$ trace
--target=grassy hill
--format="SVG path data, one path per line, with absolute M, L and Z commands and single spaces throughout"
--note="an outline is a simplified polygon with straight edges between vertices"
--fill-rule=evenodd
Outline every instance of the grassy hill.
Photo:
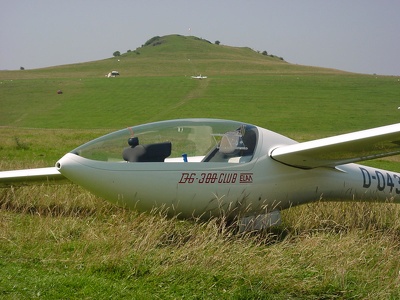
M 125 77 L 140 76 L 187 76 L 202 73 L 210 76 L 255 74 L 314 73 L 324 73 L 335 74 L 344 72 L 336 70 L 295 65 L 287 63 L 278 57 L 265 56 L 247 47 L 242 48 L 213 44 L 206 40 L 191 36 L 169 35 L 170 36 L 156 37 L 151 39 L 142 46 L 130 52 L 125 53 L 120 56 L 102 60 L 84 63 L 65 65 L 40 69 L 20 71 L 0 71 L 0 79 L 21 78 L 46 78 L 50 76 L 54 78 L 87 77 L 102 77 L 110 71 L 116 69 Z
M 32 70 L 0 72 L 0 126 L 83 129 L 94 128 L 115 129 L 156 120 L 192 117 L 209 117 L 235 119 L 253 123 L 296 136 L 313 128 L 323 135 L 360 129 L 397 122 L 398 82 L 395 77 L 379 77 L 347 73 L 336 70 L 295 65 L 286 62 L 277 57 L 266 56 L 247 48 L 240 48 L 213 44 L 199 38 L 171 35 L 156 39 L 147 45 L 117 57 L 92 62 Z M 121 75 L 117 78 L 107 78 L 103 75 L 117 69 Z M 201 81 L 190 79 L 191 75 L 206 74 L 209 79 Z M 64 92 L 61 96 L 55 92 L 60 89 Z M 354 121 L 355 116 L 361 117 Z
M 400 234 L 400 206 L 365 203 L 316 203 L 283 211 L 283 225 L 271 231 L 240 235 L 229 229 L 219 220 L 202 223 L 166 219 L 162 213 L 141 214 L 111 205 L 74 185 L 56 186 L 43 186 L 0 189 L 0 296 L 5 299 L 76 299 L 81 298 L 178 299 L 398 299 L 400 288 L 399 238 Z M 277 57 L 266 56 L 249 49 L 212 44 L 200 38 L 171 35 L 150 40 L 146 45 L 117 57 L 92 62 L 21 71 L 0 71 L 0 170 L 50 166 L 66 152 L 91 139 L 114 130 L 142 123 L 173 118 L 208 117 L 240 120 L 265 127 L 301 141 L 398 122 L 400 89 L 399 78 L 348 73 L 336 70 L 290 64 Z M 367 163 L 375 166 L 400 171 L 399 157 L 393 157 Z M 104 77 L 111 70 L 118 70 L 121 75 L 115 79 Z M 190 75 L 207 75 L 207 80 L 193 80 Z

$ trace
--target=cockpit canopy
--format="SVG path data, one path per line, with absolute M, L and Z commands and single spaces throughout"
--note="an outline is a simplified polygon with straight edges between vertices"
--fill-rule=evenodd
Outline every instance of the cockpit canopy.
M 136 126 L 117 131 L 91 141 L 70 152 L 92 160 L 123 162 L 224 162 L 236 163 L 247 162 L 251 160 L 257 143 L 258 131 L 256 126 L 233 121 L 210 119 L 184 119 L 180 120 L 163 121 Z

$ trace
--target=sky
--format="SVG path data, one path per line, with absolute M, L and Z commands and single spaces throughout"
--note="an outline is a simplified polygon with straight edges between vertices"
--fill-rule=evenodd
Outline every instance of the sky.
M 213 43 L 218 40 L 223 45 L 247 47 L 279 56 L 289 63 L 338 69 L 357 73 L 387 75 L 400 75 L 400 0 L 394 0 L 270 0 L 229 0 L 167 0 L 136 0 L 0 0 L 0 70 L 32 69 L 73 63 L 93 61 L 108 58 L 116 51 L 125 52 L 139 47 L 152 37 L 172 34 L 191 35 L 206 39 Z

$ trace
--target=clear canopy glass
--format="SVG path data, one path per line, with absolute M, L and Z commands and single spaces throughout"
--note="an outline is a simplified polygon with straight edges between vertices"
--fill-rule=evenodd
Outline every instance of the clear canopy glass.
M 211 162 L 243 162 L 251 160 L 257 141 L 258 131 L 256 126 L 234 121 L 211 119 L 183 119 L 179 120 L 164 121 L 131 127 L 111 133 L 91 141 L 70 152 L 92 160 L 109 161 L 148 162 Z

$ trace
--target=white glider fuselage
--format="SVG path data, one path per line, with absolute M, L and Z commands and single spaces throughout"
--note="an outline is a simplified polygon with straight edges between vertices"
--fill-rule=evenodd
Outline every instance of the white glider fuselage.
M 219 217 L 249 219 L 260 216 L 267 216 L 267 224 L 275 223 L 280 216 L 273 213 L 294 206 L 320 200 L 400 202 L 400 174 L 355 164 L 360 161 L 392 155 L 400 154 L 400 123 L 307 142 L 299 143 L 284 136 L 260 127 L 236 121 L 209 119 L 181 119 L 144 124 L 114 132 L 89 142 L 73 150 L 58 161 L 55 168 L 48 168 L 0 172 L 0 186 L 8 186 L 18 183 L 27 184 L 45 180 L 50 181 L 68 179 L 97 195 L 111 202 L 141 211 L 161 209 L 169 214 L 187 218 L 202 218 Z
M 56 165 L 61 174 L 95 194 L 112 202 L 141 211 L 150 211 L 155 208 L 161 208 L 170 214 L 187 218 L 194 217 L 208 218 L 216 216 L 234 217 L 238 215 L 251 216 L 319 200 L 330 200 L 399 201 L 400 187 L 400 174 L 351 163 L 334 167 L 324 166 L 307 169 L 287 165 L 270 157 L 274 149 L 298 143 L 288 138 L 257 126 L 258 141 L 251 159 L 247 161 L 245 157 L 236 157 L 228 161 L 220 162 L 204 161 L 204 157 L 188 157 L 188 163 L 178 158 L 168 158 L 163 162 L 149 162 L 101 161 L 89 159 L 73 153 L 67 153 Z

